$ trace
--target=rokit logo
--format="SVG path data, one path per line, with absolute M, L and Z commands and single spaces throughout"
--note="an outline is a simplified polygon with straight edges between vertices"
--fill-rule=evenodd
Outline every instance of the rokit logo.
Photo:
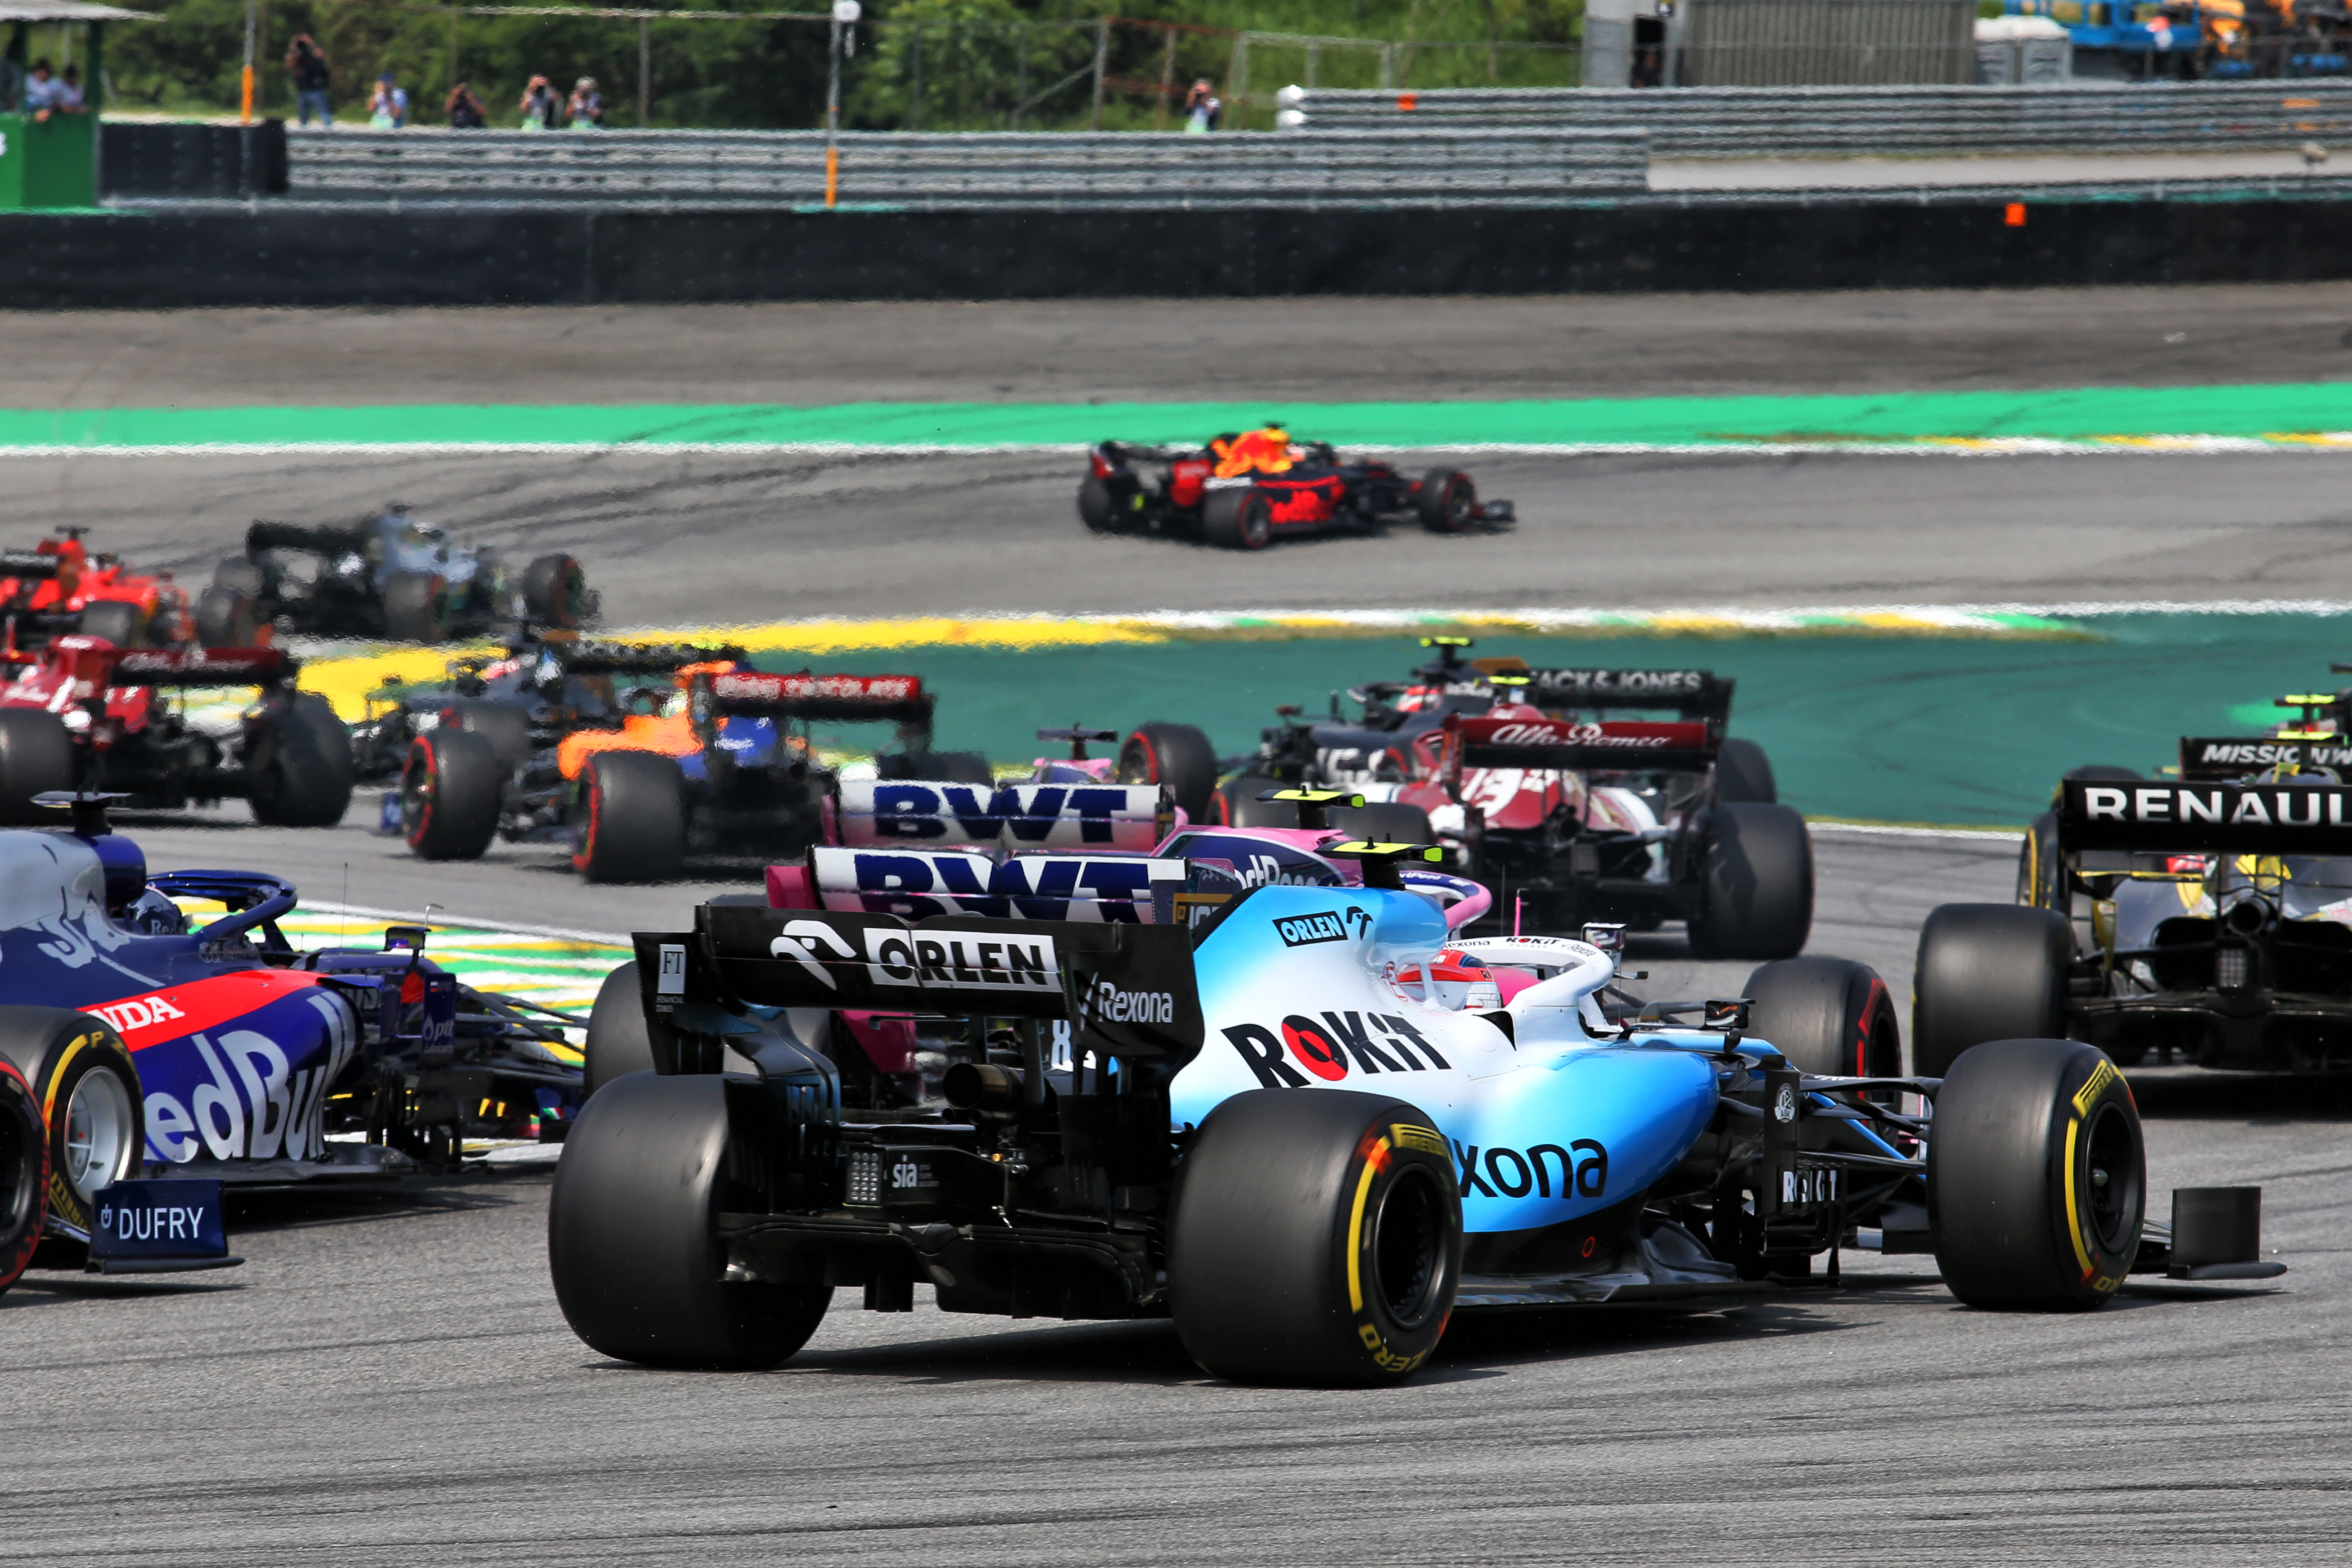
M 1297 947 L 1326 942 L 1345 942 L 1370 931 L 1371 918 L 1362 908 L 1351 905 L 1343 911 L 1322 911 L 1305 915 L 1278 918 L 1270 922 L 1286 946 Z
M 1082 1029 L 1094 1023 L 1171 1024 L 1175 1021 L 1175 999 L 1172 992 L 1125 991 L 1108 980 L 1099 980 L 1081 996 L 1084 1005 L 1078 1023 Z
M 1450 1062 L 1407 1020 L 1402 1016 L 1347 1012 L 1324 1012 L 1320 1021 L 1299 1014 L 1284 1018 L 1279 1032 L 1256 1025 L 1228 1026 L 1222 1032 L 1265 1088 L 1308 1088 L 1315 1079 L 1332 1084 L 1345 1079 L 1352 1069 L 1365 1075 L 1450 1069 Z

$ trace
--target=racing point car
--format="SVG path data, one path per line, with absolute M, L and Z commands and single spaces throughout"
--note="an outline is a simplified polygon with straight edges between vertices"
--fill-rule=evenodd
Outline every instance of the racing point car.
M 2021 847 L 2018 904 L 1949 904 L 1933 910 L 1920 931 L 1915 994 L 1914 1070 L 1933 1074 L 1979 1041 L 2028 1033 L 2071 1036 L 2096 1045 L 2126 1068 L 2154 1053 L 2209 1068 L 2316 1073 L 2352 1068 L 2352 789 L 2339 782 L 2352 750 L 2335 728 L 2305 724 L 2268 737 L 2183 737 L 2178 781 L 2147 780 L 2121 768 L 2080 768 L 2061 782 L 2055 809 L 2032 824 Z
M 562 1138 L 583 1099 L 583 1074 L 559 1048 L 564 1016 L 466 986 L 424 956 L 425 928 L 391 927 L 382 948 L 295 952 L 278 923 L 297 906 L 295 888 L 269 874 L 194 869 L 150 877 L 137 846 L 107 827 L 105 795 L 51 797 L 72 813 L 70 829 L 0 831 L 0 1289 L 26 1265 L 139 1273 L 228 1265 L 219 1205 L 222 1186 L 385 1178 L 420 1161 L 454 1161 L 465 1138 Z M 221 908 L 193 925 L 183 901 Z
M 210 646 L 248 646 L 269 629 L 324 637 L 380 637 L 430 644 L 487 632 L 514 620 L 546 627 L 576 628 L 595 618 L 600 605 L 577 559 L 561 552 L 540 555 L 513 580 L 497 550 L 454 546 L 441 527 L 415 519 L 405 506 L 394 502 L 382 516 L 344 526 L 257 521 L 248 530 L 244 555 L 223 562 L 195 608 L 199 639 Z
M 103 638 L 120 647 L 170 646 L 190 640 L 194 627 L 186 595 L 168 575 L 144 576 L 132 573 L 112 553 L 90 554 L 80 541 L 86 529 L 67 526 L 32 549 L 0 552 L 0 617 L 6 621 L 0 649 L 11 654 L 37 652 L 55 636 L 77 633 Z
M 1248 432 L 1220 435 L 1200 448 L 1150 447 L 1108 442 L 1093 447 L 1077 497 L 1078 514 L 1087 529 L 1097 533 L 1133 531 L 1181 534 L 1230 549 L 1261 550 L 1275 537 L 1374 527 L 1387 521 L 1414 521 L 1433 531 L 1456 534 L 1478 524 L 1505 524 L 1516 520 L 1511 501 L 1481 501 L 1468 475 L 1436 468 L 1412 480 L 1387 464 L 1370 459 L 1342 460 L 1328 443 L 1297 443 L 1280 427 L 1271 426 Z
M 1736 1304 L 1801 1279 L 1843 1244 L 1933 1252 L 1953 1291 L 1974 1306 L 2066 1310 L 2103 1302 L 2129 1273 L 2167 1265 L 2164 1233 L 2143 1221 L 2145 1169 L 2137 1115 L 2114 1066 L 2088 1045 L 2045 1038 L 1983 1047 L 1940 1080 L 1895 1077 L 1900 1042 L 1884 985 L 1864 966 L 1817 958 L 1763 966 L 1742 999 L 1639 1002 L 1619 990 L 1622 928 L 1595 924 L 1581 938 L 1462 939 L 1456 905 L 1402 883 L 1426 848 L 1351 841 L 1322 847 L 1360 881 L 1240 887 L 1171 843 L 1090 894 L 1066 877 L 1049 899 L 987 889 L 814 898 L 824 861 L 780 869 L 769 907 L 706 903 L 688 930 L 638 933 L 633 982 L 644 1068 L 605 1079 L 571 1134 L 552 1194 L 548 1255 L 560 1307 L 585 1343 L 615 1359 L 688 1367 L 775 1364 L 804 1343 L 842 1287 L 858 1287 L 869 1310 L 908 1311 L 922 1283 L 944 1310 L 1075 1319 L 1170 1316 L 1187 1351 L 1213 1374 L 1263 1382 L 1386 1383 L 1423 1367 L 1457 1311 L 1603 1303 Z M 845 1011 L 903 1016 L 943 1047 L 936 1089 L 910 1107 L 875 1109 L 858 1041 L 832 1026 Z M 1250 837 L 1252 829 L 1184 828 L 1204 845 Z
M 122 793 L 136 807 L 173 809 L 238 796 L 247 800 L 257 823 L 283 826 L 326 826 L 340 822 L 352 792 L 352 757 L 347 731 L 324 698 L 297 689 L 298 662 L 276 647 L 124 648 L 86 635 L 67 635 L 20 664 L 0 692 L 0 823 L 41 821 L 34 798 L 47 792 L 79 789 Z M 193 689 L 257 687 L 256 701 L 215 718 L 187 710 L 184 695 Z

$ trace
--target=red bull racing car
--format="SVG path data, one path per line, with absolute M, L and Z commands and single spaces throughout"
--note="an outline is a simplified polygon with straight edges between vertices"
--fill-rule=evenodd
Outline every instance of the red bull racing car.
M 1201 448 L 1148 447 L 1107 441 L 1094 447 L 1076 499 L 1080 519 L 1092 532 L 1177 533 L 1228 548 L 1256 550 L 1281 537 L 1415 521 L 1433 531 L 1455 534 L 1480 524 L 1505 524 L 1516 520 L 1511 501 L 1481 501 L 1468 475 L 1440 467 L 1412 479 L 1385 462 L 1361 458 L 1343 460 L 1328 443 L 1297 443 L 1277 425 L 1219 436 Z

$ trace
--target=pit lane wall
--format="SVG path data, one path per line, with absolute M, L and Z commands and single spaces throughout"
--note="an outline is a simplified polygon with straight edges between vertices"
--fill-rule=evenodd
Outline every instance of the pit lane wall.
M 1357 206 L 907 212 L 750 208 L 677 210 L 581 205 L 382 206 L 296 202 L 161 204 L 107 214 L 0 214 L 0 300 L 14 308 L 652 303 L 777 300 L 1005 299 L 1785 290 L 2317 280 L 2352 277 L 2352 195 L 2021 201 L 1979 192 L 1937 196 L 1839 194 L 1736 200 L 1643 196 L 1547 207 Z

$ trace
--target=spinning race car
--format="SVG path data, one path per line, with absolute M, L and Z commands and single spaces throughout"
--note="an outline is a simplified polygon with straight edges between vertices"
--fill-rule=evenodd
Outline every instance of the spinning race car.
M 1376 526 L 1388 521 L 1413 521 L 1436 532 L 1456 533 L 1480 524 L 1504 524 L 1516 521 L 1512 503 L 1501 500 L 1481 503 L 1469 476 L 1441 468 L 1411 480 L 1388 464 L 1371 459 L 1342 460 L 1328 443 L 1297 443 L 1277 426 L 1220 436 L 1201 448 L 1142 447 L 1108 441 L 1094 447 L 1076 499 L 1080 519 L 1092 532 L 1174 532 L 1227 548 L 1257 550 L 1278 537 Z
M 1005 886 L 822 899 L 825 862 L 780 869 L 771 906 L 702 905 L 691 929 L 636 936 L 641 1069 L 605 1079 L 568 1141 L 550 1213 L 550 1268 L 563 1313 L 590 1347 L 623 1360 L 691 1367 L 772 1365 L 806 1342 L 841 1286 L 861 1287 L 868 1310 L 910 1310 L 919 1283 L 948 1310 L 1072 1318 L 1171 1316 L 1188 1352 L 1211 1373 L 1251 1382 L 1383 1383 L 1417 1372 L 1457 1310 L 1615 1302 L 1720 1304 L 1755 1297 L 1854 1241 L 1934 1251 L 1948 1284 L 1969 1303 L 2053 1310 L 2098 1305 L 2133 1271 L 2165 1266 L 2161 1228 L 2143 1226 L 2145 1175 L 2137 1111 L 2112 1063 L 2089 1046 L 2044 1038 L 1981 1048 L 1938 1082 L 1885 1071 L 1899 1052 L 1884 986 L 1863 966 L 1815 959 L 1759 970 L 1748 1000 L 1638 1003 L 1617 990 L 1620 927 L 1570 938 L 1462 940 L 1484 890 L 1405 883 L 1419 847 L 1324 842 L 1316 858 L 1353 866 L 1359 882 L 1241 886 L 1206 863 L 1297 849 L 1277 832 L 1205 827 L 1137 858 L 1121 885 L 1069 875 L 1041 900 L 1046 857 Z M 870 1109 L 838 1017 L 900 1014 L 947 1064 L 915 1107 Z

